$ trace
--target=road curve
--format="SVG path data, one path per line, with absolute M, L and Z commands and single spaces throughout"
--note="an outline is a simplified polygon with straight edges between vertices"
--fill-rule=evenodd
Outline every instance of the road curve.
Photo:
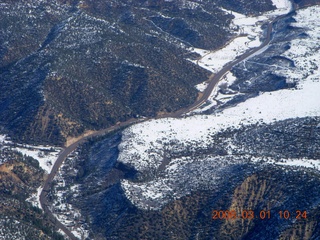
M 47 194 L 51 188 L 51 184 L 60 167 L 69 154 L 76 149 L 79 145 L 83 143 L 89 138 L 98 136 L 102 136 L 108 133 L 113 131 L 130 125 L 136 123 L 144 121 L 145 120 L 129 119 L 128 121 L 120 123 L 111 127 L 93 133 L 80 139 L 69 146 L 65 148 L 60 152 L 56 161 L 52 168 L 50 173 L 45 181 L 39 198 L 41 206 L 43 210 L 55 225 L 65 233 L 69 238 L 73 240 L 78 240 L 71 231 L 67 228 L 54 216 L 49 208 L 49 202 L 48 204 Z
M 77 240 L 73 233 L 65 226 L 54 216 L 49 208 L 49 202 L 48 204 L 47 194 L 50 190 L 51 184 L 60 167 L 69 154 L 77 148 L 80 144 L 85 142 L 89 138 L 97 136 L 102 136 L 108 133 L 121 128 L 126 127 L 132 124 L 149 120 L 149 117 L 144 119 L 129 119 L 128 121 L 122 122 L 106 129 L 100 130 L 84 137 L 75 142 L 61 151 L 49 175 L 44 183 L 43 188 L 40 194 L 40 203 L 42 208 L 44 212 L 51 220 L 55 224 L 57 228 L 61 229 L 71 240 Z M 194 110 L 207 101 L 213 90 L 217 84 L 228 71 L 233 67 L 242 61 L 254 54 L 261 49 L 269 44 L 271 40 L 272 28 L 274 23 L 292 13 L 295 9 L 295 8 L 290 12 L 286 14 L 276 17 L 273 21 L 268 24 L 267 31 L 267 35 L 265 41 L 258 47 L 252 49 L 243 54 L 234 60 L 225 65 L 220 71 L 211 75 L 208 80 L 208 86 L 204 91 L 202 97 L 188 107 L 179 110 L 175 112 L 162 115 L 156 118 L 165 118 L 170 117 L 177 118 L 181 116 Z

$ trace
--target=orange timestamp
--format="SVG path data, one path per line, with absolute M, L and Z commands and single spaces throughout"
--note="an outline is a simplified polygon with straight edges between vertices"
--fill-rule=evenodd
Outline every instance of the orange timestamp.
M 246 219 L 250 220 L 257 219 L 262 219 L 260 220 L 270 219 L 272 216 L 271 211 L 269 210 L 254 211 L 252 210 L 243 210 L 239 212 L 235 210 L 213 210 L 212 213 L 212 219 L 215 220 L 227 220 Z M 278 215 L 280 219 L 288 219 L 292 218 L 299 219 L 307 219 L 307 211 L 296 210 L 295 212 L 291 212 L 287 210 L 282 211 L 282 210 L 278 212 Z

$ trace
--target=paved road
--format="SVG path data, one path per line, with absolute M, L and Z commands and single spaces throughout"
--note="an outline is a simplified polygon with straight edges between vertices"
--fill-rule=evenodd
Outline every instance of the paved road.
M 196 109 L 201 105 L 207 101 L 217 84 L 234 66 L 253 55 L 260 50 L 269 44 L 271 40 L 272 31 L 272 27 L 274 23 L 280 19 L 285 17 L 291 13 L 286 14 L 276 17 L 273 21 L 268 24 L 266 38 L 264 42 L 258 47 L 252 49 L 246 52 L 234 60 L 228 63 L 217 73 L 213 73 L 209 78 L 207 82 L 209 83 L 207 87 L 203 93 L 202 97 L 195 102 L 190 106 L 186 108 L 182 109 L 179 110 L 173 113 L 170 113 L 163 117 L 179 117 L 184 114 L 192 111 Z
M 48 207 L 49 205 L 47 197 L 47 194 L 49 191 L 53 180 L 63 162 L 71 152 L 75 150 L 80 144 L 85 142 L 88 138 L 98 136 L 102 136 L 108 133 L 118 129 L 122 127 L 126 127 L 134 123 L 141 122 L 148 120 L 148 118 L 139 120 L 135 119 L 131 119 L 125 122 L 120 123 L 112 127 L 95 132 L 90 135 L 84 137 L 62 150 L 59 155 L 49 175 L 44 184 L 43 190 L 40 195 L 40 203 L 44 212 L 54 222 L 56 226 L 64 232 L 70 239 L 75 240 L 79 239 L 72 234 L 70 230 L 65 227 L 61 222 L 57 220 Z M 223 77 L 232 67 L 254 54 L 261 49 L 269 44 L 271 40 L 272 28 L 273 24 L 280 19 L 285 17 L 289 14 L 279 16 L 268 24 L 266 40 L 258 47 L 250 50 L 237 58 L 233 61 L 227 64 L 217 73 L 211 75 L 208 80 L 208 85 L 201 98 L 199 99 L 189 107 L 181 109 L 175 112 L 166 114 L 157 118 L 163 118 L 172 117 L 176 118 L 180 117 L 185 114 L 194 110 L 207 101 L 213 90 L 217 84 Z

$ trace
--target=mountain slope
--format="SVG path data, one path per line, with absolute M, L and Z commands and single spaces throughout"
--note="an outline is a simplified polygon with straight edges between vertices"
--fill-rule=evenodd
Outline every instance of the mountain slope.
M 228 27 L 233 16 L 220 8 L 238 9 L 244 13 L 257 14 L 263 11 L 274 9 L 271 1 L 259 2 L 258 6 L 252 1 L 235 3 L 231 1 L 218 1 L 214 3 L 210 1 L 123 1 L 31 1 L 27 4 L 21 1 L 5 1 L 0 6 L 1 29 L 0 64 L 0 123 L 11 136 L 17 140 L 26 142 L 62 144 L 67 137 L 79 135 L 86 130 L 101 129 L 137 115 L 154 116 L 162 112 L 171 112 L 191 104 L 199 96 L 194 85 L 206 79 L 210 73 L 186 60 L 189 55 L 187 47 L 200 47 L 214 49 L 222 46 L 233 34 L 233 30 Z

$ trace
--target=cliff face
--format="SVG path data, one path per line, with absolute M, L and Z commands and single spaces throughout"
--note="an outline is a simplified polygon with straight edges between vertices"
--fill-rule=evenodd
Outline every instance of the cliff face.
M 284 231 L 279 237 L 280 240 L 292 240 L 301 239 L 305 240 L 310 239 L 316 239 L 317 236 L 319 236 L 319 228 L 318 230 L 319 224 L 318 226 L 319 222 L 315 219 L 304 223 L 298 223 Z M 318 216 L 319 218 L 319 213 Z
M 267 185 L 267 180 L 259 178 L 260 177 L 256 175 L 252 175 L 245 180 L 241 185 L 236 188 L 233 194 L 231 204 L 228 210 L 231 211 L 236 211 L 237 215 L 241 215 L 246 212 L 255 210 L 261 206 L 261 202 L 265 202 L 265 200 L 268 196 L 272 196 L 273 198 L 277 198 L 276 194 L 275 188 L 272 189 L 271 185 Z M 240 239 L 247 235 L 254 226 L 254 221 L 251 219 L 240 219 L 236 220 L 229 220 L 224 222 L 220 229 L 222 235 L 225 235 L 226 239 L 229 236 L 235 239 Z M 265 203 L 262 209 L 271 209 L 272 203 L 269 201 Z
M 318 208 L 314 209 L 310 208 L 313 204 L 313 194 L 311 192 L 316 186 L 311 187 L 310 183 L 315 181 L 314 177 L 314 173 L 310 173 L 301 175 L 295 173 L 282 175 L 279 170 L 274 169 L 263 171 L 246 178 L 234 191 L 229 209 L 229 211 L 235 210 L 240 215 L 245 212 L 254 211 L 254 218 L 250 219 L 226 220 L 220 227 L 219 234 L 226 240 L 230 235 L 232 239 L 250 239 L 254 238 L 263 239 L 312 239 L 318 235 L 319 229 L 317 218 L 319 214 Z M 283 212 L 288 210 L 290 217 L 284 217 Z M 271 211 L 265 215 L 260 211 Z M 311 188 L 306 188 L 307 184 Z

